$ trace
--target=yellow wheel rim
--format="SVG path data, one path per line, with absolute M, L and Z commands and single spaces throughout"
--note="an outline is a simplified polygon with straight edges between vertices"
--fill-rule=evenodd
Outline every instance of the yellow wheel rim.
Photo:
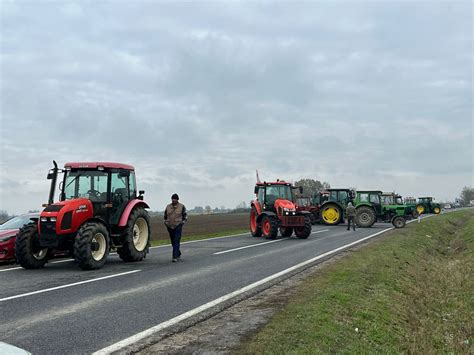
M 440 212 L 440 208 L 436 207 L 434 209 L 434 213 L 437 214 L 441 213 Z
M 329 224 L 333 224 L 337 222 L 339 219 L 339 212 L 337 209 L 337 208 L 332 207 L 328 207 L 323 210 L 322 216 L 324 221 Z
M 419 205 L 421 206 L 417 206 L 416 208 L 419 214 L 422 214 L 424 211 L 425 210 L 423 206 Z

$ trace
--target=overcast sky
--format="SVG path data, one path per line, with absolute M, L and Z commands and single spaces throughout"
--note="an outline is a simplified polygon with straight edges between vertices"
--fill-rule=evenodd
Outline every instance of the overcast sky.
M 405 196 L 431 195 L 440 200 L 456 198 L 464 185 L 473 185 L 473 10 L 471 1 L 373 2 L 314 1 L 302 2 L 239 1 L 225 2 L 97 1 L 0 1 L 1 21 L 1 78 L 0 208 L 16 214 L 39 208 L 47 199 L 50 184 L 45 178 L 54 158 L 61 165 L 69 161 L 119 161 L 136 166 L 138 185 L 153 210 L 163 209 L 175 191 L 188 208 L 200 205 L 235 207 L 239 202 L 252 200 L 256 168 L 264 180 L 312 178 L 328 182 L 334 187 L 354 186 L 360 189 L 394 190 Z

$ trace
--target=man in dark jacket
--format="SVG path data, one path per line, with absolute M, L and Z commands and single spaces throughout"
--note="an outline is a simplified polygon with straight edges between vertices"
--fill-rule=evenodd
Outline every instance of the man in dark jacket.
M 172 262 L 177 262 L 181 255 L 180 247 L 180 243 L 182 232 L 183 225 L 187 220 L 187 214 L 185 206 L 179 202 L 179 197 L 176 193 L 171 196 L 172 202 L 168 205 L 166 207 L 164 214 L 165 225 L 166 225 L 170 238 L 173 249 L 172 256 Z
M 346 209 L 347 220 L 348 222 L 347 230 L 350 230 L 350 226 L 352 221 L 353 231 L 355 231 L 355 225 L 354 218 L 355 220 L 356 210 L 354 206 L 353 206 L 351 202 L 349 202 Z

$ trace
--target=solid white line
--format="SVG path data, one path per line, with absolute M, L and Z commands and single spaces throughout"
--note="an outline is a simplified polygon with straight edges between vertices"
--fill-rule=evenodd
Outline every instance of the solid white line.
M 78 282 L 54 287 L 22 294 L 17 295 L 3 298 L 0 299 L 0 302 L 2 302 L 14 299 L 21 298 L 33 295 L 52 291 L 56 290 L 75 286 L 93 282 L 99 281 L 116 277 L 134 273 L 142 271 L 140 270 L 132 270 L 134 271 L 130 271 L 112 275 L 97 278 Z
M 167 321 L 163 322 L 143 331 L 93 353 L 93 355 L 101 355 L 108 354 L 121 349 L 147 337 L 159 331 L 176 324 L 182 321 L 206 310 L 255 288 L 304 266 L 313 263 L 313 262 L 357 244 L 386 232 L 395 229 L 391 227 L 378 232 L 345 245 L 322 254 L 318 256 L 298 264 L 239 289 L 216 299 L 182 314 Z
M 281 238 L 283 239 L 274 240 L 266 242 L 255 244 L 245 246 L 232 249 L 214 253 L 212 254 L 217 255 L 227 253 L 235 251 L 244 249 L 258 246 L 262 245 L 267 244 L 278 242 L 288 239 L 289 238 Z

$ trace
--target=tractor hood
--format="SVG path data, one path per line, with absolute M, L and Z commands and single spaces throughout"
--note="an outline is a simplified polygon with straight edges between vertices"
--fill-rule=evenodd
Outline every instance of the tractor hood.
M 295 204 L 292 202 L 288 200 L 282 199 L 277 199 L 275 202 L 275 207 L 277 210 L 281 208 L 284 212 L 285 210 L 289 211 L 295 211 L 296 209 Z
M 54 226 L 55 232 L 57 234 L 66 234 L 75 232 L 84 221 L 93 216 L 93 206 L 90 200 L 85 198 L 79 198 L 75 199 L 67 200 L 48 205 L 40 214 L 40 233 L 47 226 Z

